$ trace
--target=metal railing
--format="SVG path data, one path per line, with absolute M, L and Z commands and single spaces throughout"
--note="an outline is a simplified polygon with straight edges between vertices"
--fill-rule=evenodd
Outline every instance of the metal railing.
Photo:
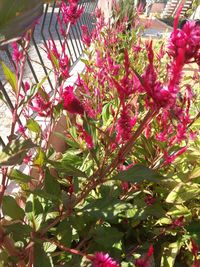
M 49 40 L 53 40 L 58 48 L 61 52 L 63 41 L 65 44 L 68 56 L 70 58 L 71 68 L 73 68 L 81 56 L 84 49 L 84 46 L 82 42 L 82 36 L 81 25 L 87 25 L 90 34 L 95 24 L 95 18 L 93 14 L 97 5 L 98 0 L 79 0 L 79 8 L 83 7 L 84 11 L 76 24 L 70 26 L 68 34 L 66 38 L 63 37 L 59 26 L 59 18 L 62 19 L 61 12 L 61 8 L 54 3 L 44 5 L 44 11 L 42 16 L 34 29 L 31 42 L 30 48 L 28 52 L 27 60 L 25 68 L 24 79 L 34 84 L 40 82 L 42 78 L 47 77 L 45 84 L 48 88 L 49 91 L 54 90 L 52 81 L 53 77 L 50 71 L 50 62 L 47 58 L 47 54 L 44 48 Z M 1 125 L 0 130 L 0 145 L 5 146 L 5 135 L 7 134 L 6 129 L 7 129 L 4 124 L 9 124 L 9 122 L 12 118 L 12 112 L 14 108 L 14 100 L 10 91 L 9 85 L 6 81 L 2 71 L 0 68 L 0 91 L 8 104 L 8 110 L 0 99 L 0 121 Z M 15 63 L 12 58 L 10 47 L 9 45 L 0 51 L 2 59 L 10 69 L 14 71 L 15 67 Z
M 162 13 L 162 17 L 165 18 L 172 16 L 173 18 L 176 14 L 178 9 L 182 3 L 184 4 L 181 12 L 181 16 L 184 16 L 187 11 L 191 6 L 192 4 L 192 0 L 181 0 L 183 1 L 177 0 L 168 0 L 166 5 Z

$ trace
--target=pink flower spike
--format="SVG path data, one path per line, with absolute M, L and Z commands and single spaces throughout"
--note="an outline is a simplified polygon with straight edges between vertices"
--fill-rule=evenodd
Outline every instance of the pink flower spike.
M 151 257 L 153 255 L 154 251 L 154 249 L 152 245 L 150 245 L 148 252 L 148 257 Z
M 63 96 L 64 102 L 64 106 L 63 104 L 64 109 L 71 113 L 76 114 L 82 114 L 84 113 L 84 109 L 83 106 L 78 98 L 74 95 L 73 91 L 73 87 L 72 86 L 68 86 L 64 88 Z
M 185 3 L 185 1 L 182 1 L 182 2 L 178 9 L 176 13 L 176 15 L 174 19 L 174 31 L 176 31 L 176 28 L 177 30 L 179 20 L 180 14 L 182 10 Z
M 19 63 L 22 58 L 22 56 L 23 56 L 21 51 L 19 49 L 17 42 L 13 42 L 12 44 L 13 54 L 12 55 L 13 61 L 16 61 L 16 63 Z
M 82 33 L 82 40 L 85 45 L 89 47 L 91 43 L 91 38 L 89 34 L 88 27 L 86 25 L 82 25 L 81 27 Z
M 103 252 L 96 252 L 93 259 L 92 267 L 120 267 L 120 265 L 114 260 L 110 257 L 108 253 L 104 254 Z
M 30 88 L 30 84 L 26 81 L 24 84 L 24 89 L 26 93 Z

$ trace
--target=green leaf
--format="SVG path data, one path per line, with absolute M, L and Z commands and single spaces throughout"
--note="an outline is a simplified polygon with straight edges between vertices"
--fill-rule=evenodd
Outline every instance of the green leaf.
M 47 193 L 45 190 L 41 189 L 35 189 L 34 191 L 26 190 L 27 193 L 31 193 L 35 196 L 37 197 L 44 198 L 46 200 L 48 200 L 54 202 L 55 204 L 58 203 L 59 199 L 58 196 L 55 195 L 51 193 Z
M 126 262 L 122 262 L 121 265 L 121 267 L 135 267 L 135 265 L 134 264 L 129 262 L 130 263 Z
M 37 133 L 39 133 L 41 130 L 40 125 L 37 123 L 39 122 L 37 122 L 33 119 L 29 119 L 27 122 L 27 123 L 26 127 L 31 131 Z
M 50 194 L 54 194 L 56 196 L 60 196 L 61 192 L 60 188 L 60 184 L 56 181 L 56 178 L 51 175 L 47 169 L 45 176 L 45 180 L 44 180 L 46 192 Z
M 44 152 L 39 148 L 37 149 L 38 151 L 37 155 L 34 161 L 34 164 L 39 166 L 43 166 L 44 162 L 45 162 L 46 156 Z
M 31 181 L 33 178 L 34 180 L 34 178 L 21 172 L 21 171 L 14 169 L 13 169 L 9 175 L 9 179 L 14 180 L 19 183 L 27 183 Z
M 160 182 L 161 179 L 163 179 L 163 177 L 151 169 L 148 168 L 148 167 L 138 164 L 137 164 L 125 171 L 123 171 L 119 173 L 112 178 L 114 180 L 118 180 L 130 182 L 135 183 L 140 183 L 144 181 L 145 180 L 151 182 Z
M 32 194 L 31 193 L 26 202 L 26 204 L 25 210 L 28 220 L 29 218 L 30 224 L 31 222 L 31 227 L 36 231 L 38 231 L 40 228 L 45 216 L 44 210 L 42 205 L 41 202 L 42 199 Z
M 178 203 L 182 204 L 182 203 L 191 199 L 194 199 L 199 196 L 200 192 L 200 187 L 198 184 L 186 183 L 180 183 L 170 192 L 166 199 L 166 202 L 169 203 Z
M 16 201 L 13 197 L 9 196 L 5 196 L 3 197 L 3 201 L 2 210 L 4 215 L 6 215 L 15 220 L 23 220 L 25 214 L 22 208 L 19 207 Z
M 192 171 L 189 176 L 189 179 L 195 179 L 200 177 L 200 166 L 196 166 Z
M 30 139 L 22 141 L 21 143 L 21 141 L 17 139 L 6 145 L 0 153 L 0 166 L 9 166 L 13 165 L 20 164 L 22 163 L 23 159 L 27 153 L 29 149 L 30 149 L 37 146 L 30 140 Z
M 103 106 L 102 113 L 103 122 L 105 122 L 102 124 L 107 125 L 107 123 L 110 117 L 110 105 L 112 104 L 108 103 L 107 104 Z
M 44 241 L 43 246 L 45 253 L 50 253 L 55 251 L 57 247 L 56 245 L 49 242 L 45 242 Z
M 114 243 L 118 243 L 121 239 L 123 237 L 123 233 L 119 232 L 116 228 L 112 227 L 98 226 L 97 227 L 92 234 L 93 237 L 95 241 L 96 242 L 104 247 L 112 247 Z
M 89 64 L 90 64 L 88 60 L 86 59 L 81 58 L 80 60 L 86 65 L 89 66 Z
M 199 220 L 194 221 L 194 219 L 189 225 L 185 227 L 189 234 L 194 240 L 199 246 L 200 244 L 200 227 Z
M 50 97 L 49 97 L 48 93 L 46 93 L 44 89 L 41 87 L 40 86 L 41 83 L 40 83 L 36 86 L 40 87 L 38 89 L 38 93 L 44 100 L 48 102 Z M 42 82 L 43 84 L 43 81 Z
M 71 247 L 72 237 L 72 228 L 71 224 L 68 219 L 66 219 L 59 223 L 58 227 L 57 225 L 56 233 L 57 239 L 60 240 L 60 243 L 65 246 L 70 247 Z
M 14 73 L 9 69 L 5 63 L 1 61 L 2 68 L 4 73 L 5 77 L 11 86 L 13 90 L 15 93 L 16 95 L 17 93 L 17 81 L 15 73 Z
M 173 243 L 169 243 L 165 244 L 163 251 L 162 257 L 161 259 L 161 263 L 160 267 L 173 267 L 176 259 L 176 257 L 178 253 L 179 252 L 182 245 L 182 242 L 178 240 L 178 241 Z
M 30 226 L 20 223 L 15 223 L 13 224 L 7 225 L 6 228 L 6 232 L 10 234 L 12 234 L 13 239 L 16 241 L 22 240 L 30 236 L 32 229 Z
M 51 50 L 48 50 L 49 54 L 50 52 L 51 61 L 52 61 L 54 66 L 55 66 L 58 71 L 59 67 L 59 61 L 58 60 L 54 55 Z
M 60 162 L 56 161 L 48 160 L 48 164 L 49 163 L 53 166 L 58 170 L 64 173 L 66 174 L 64 175 L 68 175 L 78 177 L 82 177 L 87 178 L 87 175 L 83 172 L 71 165 L 67 164 L 64 163 L 66 162 Z
M 58 132 L 54 132 L 53 134 L 59 137 L 65 141 L 70 147 L 75 148 L 79 148 L 80 147 L 78 143 L 74 141 L 73 141 L 65 136 L 64 134 Z
M 170 225 L 172 222 L 172 220 L 168 218 L 164 217 L 162 218 L 158 220 L 157 219 L 156 225 L 162 225 L 160 226 L 166 225 Z
M 79 149 L 68 149 L 66 153 L 64 154 L 63 155 L 62 160 L 62 164 L 67 165 L 71 165 L 77 167 L 82 165 L 82 161 L 83 161 L 81 157 L 79 156 L 78 155 L 83 152 Z
M 173 207 L 165 214 L 167 215 L 174 219 L 177 218 L 182 217 L 180 216 L 184 216 L 185 219 L 188 218 L 190 219 L 192 215 L 191 212 L 185 205 L 181 204 L 182 205 L 173 205 Z
M 54 267 L 51 257 L 44 252 L 44 249 L 42 245 L 40 244 L 35 244 L 34 249 L 34 255 L 37 255 L 34 258 L 35 262 L 34 260 L 34 267 Z

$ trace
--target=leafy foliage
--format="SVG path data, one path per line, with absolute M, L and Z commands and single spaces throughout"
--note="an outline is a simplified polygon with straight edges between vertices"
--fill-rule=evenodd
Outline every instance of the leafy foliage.
M 85 72 L 80 74 L 74 87 L 65 84 L 69 74 L 70 62 L 63 44 L 61 53 L 51 41 L 45 48 L 52 67 L 51 71 L 55 74 L 55 94 L 51 95 L 45 90 L 44 83 L 46 77 L 39 83 L 34 85 L 24 84 L 26 92 L 22 91 L 22 84 L 16 82 L 20 73 L 13 74 L 4 66 L 5 75 L 13 88 L 16 96 L 11 135 L 5 148 L 1 151 L 0 160 L 2 179 L 0 198 L 2 210 L 2 220 L 0 228 L 1 243 L 0 262 L 1 266 L 107 266 L 112 267 L 165 266 L 199 266 L 199 216 L 200 168 L 199 153 L 200 141 L 198 136 L 199 126 L 199 104 L 197 96 L 193 91 L 199 91 L 199 75 L 183 74 L 185 65 L 192 59 L 197 63 L 195 46 L 191 53 L 176 48 L 172 38 L 170 44 L 171 50 L 166 50 L 164 41 L 155 44 L 141 40 L 140 34 L 139 19 L 134 12 L 134 28 L 127 27 L 127 20 L 130 2 L 122 1 L 123 9 L 111 27 L 105 23 L 100 10 L 96 10 L 97 24 L 92 37 L 86 36 L 86 29 L 83 38 L 86 45 L 92 41 L 91 49 L 85 50 Z M 70 1 L 68 5 L 58 2 L 63 18 L 63 22 L 75 23 L 84 10 L 79 9 L 76 1 Z M 22 48 L 15 44 L 12 50 L 19 70 L 23 71 L 23 62 L 30 42 L 25 36 L 23 40 L 26 45 Z M 11 181 L 21 188 L 16 194 L 8 195 L 8 184 Z M 36 117 L 44 117 L 48 123 L 45 128 Z M 25 123 L 19 124 L 18 114 L 25 114 Z M 54 138 L 61 143 L 59 151 L 55 145 Z M 26 114 L 37 114 L 35 118 Z M 56 130 L 62 125 L 63 129 Z M 184 51 L 185 56 L 181 58 Z

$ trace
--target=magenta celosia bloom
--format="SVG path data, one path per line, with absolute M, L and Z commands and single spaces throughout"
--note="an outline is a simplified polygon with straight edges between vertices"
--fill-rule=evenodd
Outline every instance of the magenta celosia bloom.
M 30 107 L 32 110 L 37 112 L 39 116 L 44 117 L 46 117 L 50 115 L 52 106 L 52 102 L 48 99 L 43 98 L 40 94 L 36 94 L 36 95 L 32 101 L 31 105 L 30 106 Z
M 155 198 L 150 195 L 146 196 L 144 200 L 147 205 L 150 206 L 154 204 L 156 200 L 156 198 Z
M 81 134 L 81 136 L 86 143 L 88 148 L 90 149 L 94 148 L 94 145 L 92 136 L 87 132 L 86 131 L 81 125 L 77 125 L 77 127 L 79 131 Z
M 110 53 L 107 53 L 106 60 L 107 58 L 108 67 L 110 71 L 110 73 L 114 76 L 115 76 L 119 74 L 120 66 L 121 65 L 116 64 L 112 58 L 111 59 Z
M 183 227 L 184 225 L 184 216 L 182 216 L 178 217 L 178 218 L 173 220 L 172 223 L 172 227 L 174 228 L 179 227 Z
M 164 154 L 165 158 L 165 164 L 171 164 L 175 159 L 181 155 L 186 152 L 187 148 L 187 146 L 186 146 L 184 147 L 183 147 L 178 151 L 172 154 L 173 155 L 168 155 L 168 154 L 166 151 L 164 152 L 165 156 Z
M 184 63 L 188 63 L 193 59 L 198 61 L 198 57 L 200 46 L 200 26 L 194 21 L 187 21 L 184 25 L 182 29 L 175 29 L 172 33 L 170 37 L 168 48 L 169 49 L 169 53 L 172 57 L 176 58 L 180 52 L 182 52 L 182 56 L 184 61 Z
M 29 82 L 26 81 L 24 84 L 24 89 L 26 93 L 30 88 L 30 86 Z
M 69 112 L 75 114 L 82 114 L 84 113 L 84 109 L 83 106 L 78 98 L 74 95 L 73 88 L 72 86 L 68 86 L 64 88 L 63 96 L 63 108 Z
M 71 24 L 75 24 L 80 17 L 84 10 L 84 8 L 78 6 L 78 1 L 76 0 L 69 0 L 69 5 L 67 5 L 63 0 L 60 6 L 63 18 L 64 23 L 66 24 L 71 23 Z
M 54 61 L 53 61 L 51 53 L 55 56 L 56 59 L 59 59 L 60 57 L 60 53 L 59 53 L 55 44 L 54 40 L 50 40 L 52 41 L 48 41 L 47 44 L 47 56 L 48 58 L 52 63 L 54 66 Z
M 89 47 L 91 43 L 91 37 L 89 33 L 88 28 L 86 25 L 82 25 L 81 27 L 82 33 L 82 40 L 85 45 Z
M 117 123 L 117 138 L 116 136 L 117 142 L 126 141 L 126 140 L 130 139 L 131 135 L 131 131 L 136 122 L 136 117 L 132 118 L 131 117 L 129 113 L 129 111 L 127 107 L 121 111 L 121 113 L 120 117 Z
M 110 257 L 108 253 L 104 254 L 106 253 L 100 252 L 96 252 L 93 259 L 92 263 L 92 267 L 120 267 L 120 265 L 114 260 Z
M 67 54 L 66 55 L 65 43 L 63 43 L 62 48 L 62 54 L 59 53 L 56 46 L 54 41 L 52 40 L 47 43 L 47 56 L 48 58 L 51 62 L 53 66 L 56 73 L 63 78 L 66 79 L 70 77 L 69 73 L 70 71 L 70 60 Z M 58 63 L 55 62 L 56 59 Z
M 64 56 L 60 59 L 59 64 L 59 69 L 61 74 L 64 79 L 66 79 L 70 77 L 70 73 L 69 75 L 70 69 L 70 61 L 67 55 L 62 55 Z
M 12 55 L 13 62 L 14 61 L 17 63 L 19 63 L 23 56 L 21 51 L 19 49 L 17 42 L 13 42 L 11 45 L 13 50 Z

